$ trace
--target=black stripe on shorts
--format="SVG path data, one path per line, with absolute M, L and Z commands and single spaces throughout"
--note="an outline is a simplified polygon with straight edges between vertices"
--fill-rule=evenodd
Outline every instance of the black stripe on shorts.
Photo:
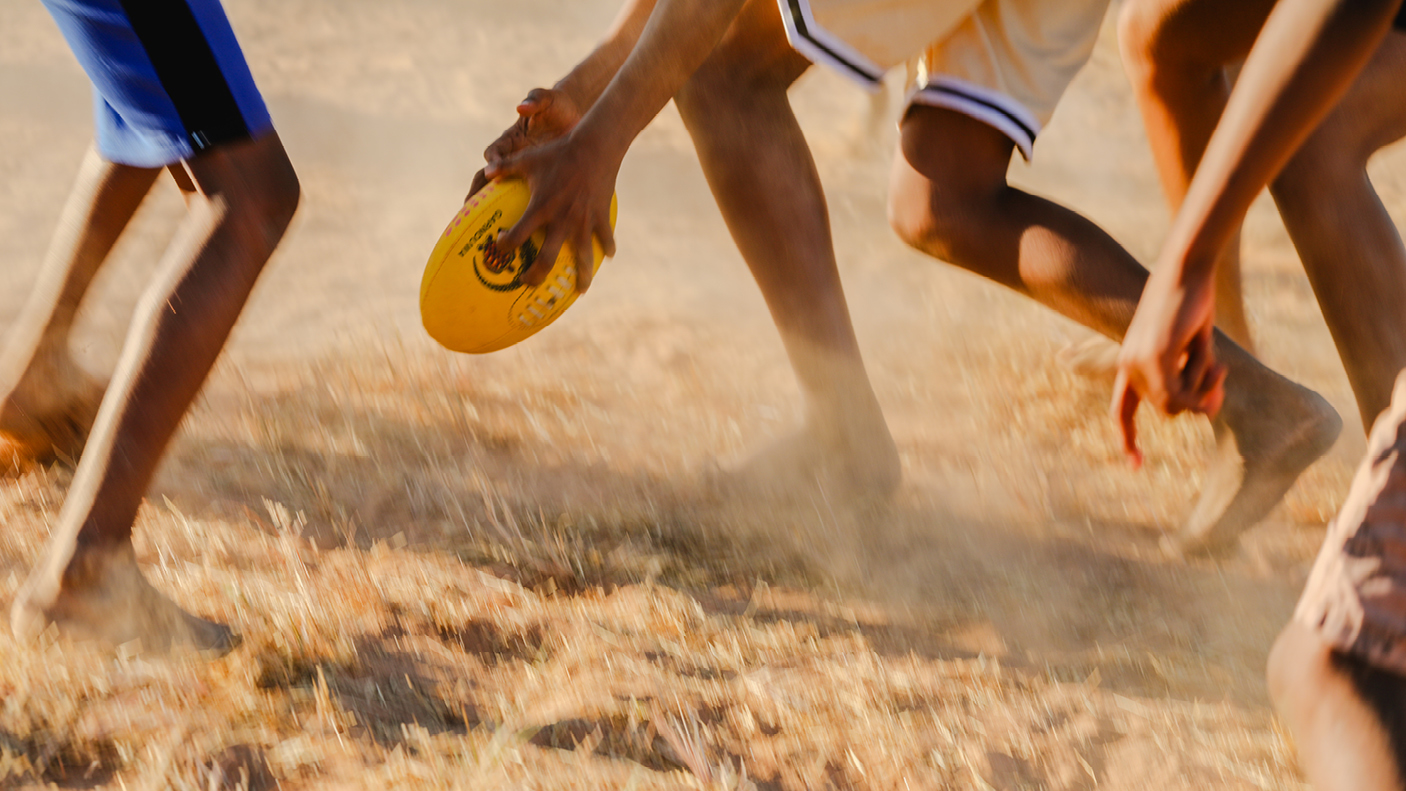
M 1037 136 L 1037 132 L 1007 109 L 974 93 L 949 84 L 932 84 L 923 88 L 920 92 L 930 92 L 938 94 L 946 93 L 958 98 L 980 105 L 999 114 L 1007 119 L 1024 133 L 1032 144 Z
M 788 6 L 793 23 L 800 37 L 833 59 L 841 66 L 849 70 L 863 81 L 872 84 L 879 84 L 882 80 L 883 74 L 876 74 L 842 55 L 822 42 L 814 35 L 810 31 L 804 17 L 800 0 L 788 0 Z
M 163 87 L 172 101 L 195 151 L 250 138 L 250 130 L 214 54 L 186 0 L 119 0 Z

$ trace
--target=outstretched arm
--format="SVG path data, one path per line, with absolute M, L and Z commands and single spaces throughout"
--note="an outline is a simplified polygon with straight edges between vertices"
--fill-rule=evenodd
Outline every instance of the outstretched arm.
M 553 87 L 533 89 L 517 107 L 518 119 L 487 147 L 484 153 L 486 163 L 491 165 L 524 149 L 557 139 L 569 133 L 580 120 L 583 113 L 592 107 L 633 50 L 655 5 L 655 0 L 626 0 L 611 27 L 596 48 Z M 482 168 L 474 176 L 468 197 L 472 197 L 489 182 Z
M 656 0 L 626 0 L 610 29 L 597 47 L 565 77 L 556 84 L 555 89 L 565 93 L 584 111 L 592 107 L 619 71 L 635 47 L 656 5 Z
M 1402 0 L 1281 0 L 1258 38 L 1194 178 L 1123 343 L 1113 405 L 1129 456 L 1139 460 L 1133 418 L 1142 397 L 1171 414 L 1189 410 L 1215 414 L 1223 399 L 1224 369 L 1213 359 L 1212 342 L 1215 263 L 1253 201 L 1341 97 L 1386 34 Z
M 1225 114 L 1211 140 L 1167 242 L 1163 258 L 1175 264 L 1181 272 L 1201 276 L 1208 272 L 1259 192 L 1268 184 L 1348 89 L 1384 37 L 1402 0 L 1282 0 L 1268 20 L 1241 74 Z
M 545 229 L 545 241 L 537 262 L 522 278 L 533 284 L 547 273 L 564 244 L 571 244 L 576 253 L 581 288 L 589 284 L 593 236 L 598 238 L 607 255 L 614 255 L 614 242 L 609 220 L 609 208 L 620 165 L 633 140 L 690 78 L 717 45 L 741 9 L 746 0 L 658 0 L 634 47 L 599 97 L 572 130 L 559 140 L 518 152 L 491 163 L 485 171 L 487 178 L 510 177 L 525 178 L 532 190 L 532 199 L 521 222 L 504 234 L 499 243 L 511 248 L 521 244 L 536 231 Z M 584 89 L 601 76 L 593 71 L 580 79 Z

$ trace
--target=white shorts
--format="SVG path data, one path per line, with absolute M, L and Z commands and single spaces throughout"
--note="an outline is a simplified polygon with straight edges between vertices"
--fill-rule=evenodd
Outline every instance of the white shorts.
M 906 63 L 910 73 L 910 103 L 955 110 L 988 124 L 1010 137 L 1028 160 L 1035 139 L 1065 91 L 1092 52 L 1110 0 L 778 0 L 792 46 L 813 61 L 834 67 L 868 87 L 877 88 L 887 70 Z

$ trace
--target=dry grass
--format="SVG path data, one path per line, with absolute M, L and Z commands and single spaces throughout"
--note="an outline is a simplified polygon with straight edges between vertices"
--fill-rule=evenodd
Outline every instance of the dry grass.
M 620 255 L 563 322 L 518 348 L 475 360 L 432 350 L 414 315 L 418 268 L 487 145 L 527 88 L 557 79 L 607 26 L 619 0 L 517 0 L 497 4 L 412 0 L 227 0 L 226 4 L 306 188 L 297 224 L 252 300 L 224 362 L 179 437 L 138 521 L 139 557 L 155 583 L 196 612 L 235 624 L 245 644 L 218 662 L 46 642 L 31 650 L 0 636 L 0 787 L 273 788 L 1145 789 L 1286 789 L 1302 787 L 1264 696 L 1263 663 L 1362 445 L 1359 431 L 1310 471 L 1236 559 L 1223 563 L 1168 564 L 1155 550 L 1199 490 L 1209 436 L 1203 423 L 1143 418 L 1150 463 L 1140 474 L 1124 467 L 1106 413 L 1107 387 L 1075 379 L 1050 362 L 1072 327 L 1021 299 L 903 249 L 886 227 L 884 199 L 893 131 L 859 152 L 846 122 L 866 101 L 835 76 L 807 76 L 792 94 L 824 179 L 845 287 L 876 388 L 902 452 L 906 484 L 888 508 L 851 513 L 815 492 L 782 506 L 738 507 L 717 501 L 700 482 L 712 460 L 748 451 L 791 425 L 799 396 L 763 306 L 717 213 L 680 119 L 670 110 L 643 135 L 621 175 Z M 0 314 L 17 312 L 89 133 L 89 87 L 39 4 L 0 3 L 0 279 Z M 1145 261 L 1155 256 L 1167 217 L 1110 35 L 1042 135 L 1035 166 L 1014 165 L 1014 181 L 1093 217 Z M 1262 204 L 1247 227 L 1247 287 L 1265 359 L 1350 410 L 1352 400 L 1288 241 Z M 167 184 L 129 230 L 87 309 L 77 348 L 94 371 L 111 364 L 138 293 L 183 209 Z M 0 604 L 10 600 L 45 538 L 69 479 L 54 469 L 0 487 Z M 1389 155 L 1372 172 L 1394 213 L 1406 204 Z
M 1139 562 L 1140 540 L 1100 540 L 1116 554 L 1006 526 L 1002 533 L 944 515 L 942 537 L 910 491 L 890 511 L 837 515 L 830 525 L 800 508 L 740 514 L 675 480 L 628 476 L 630 460 L 652 452 L 626 435 L 606 447 L 585 438 L 616 422 L 629 405 L 606 404 L 593 415 L 590 377 L 515 378 L 516 402 L 478 383 L 503 379 L 491 360 L 462 362 L 395 352 L 382 357 L 328 362 L 290 377 L 226 369 L 195 414 L 140 519 L 138 551 L 154 581 L 200 613 L 235 623 L 246 643 L 218 662 L 151 658 L 132 645 L 113 653 L 54 641 L 35 650 L 0 641 L 0 784 L 142 788 L 453 787 L 480 788 L 1297 788 L 1281 738 L 1248 678 L 1243 649 L 1218 658 L 1202 600 L 1178 612 L 1169 595 L 1195 595 L 1208 584 L 1200 572 Z M 22 479 L 0 502 L 8 536 L 0 572 L 12 593 L 60 500 L 66 475 L 56 470 Z M 1051 415 L 1013 416 L 1011 404 L 1049 404 L 1022 394 L 981 416 L 1039 448 L 1025 420 L 1077 439 L 1068 411 L 1088 408 L 1075 397 Z M 1104 463 L 1107 443 L 1072 440 L 1062 453 L 1084 455 L 1078 469 Z M 1152 441 L 1175 447 L 1180 428 L 1157 426 Z M 1192 703 L 1228 677 L 1232 694 Z M 1182 627 L 1200 632 L 1192 643 L 1166 640 Z M 581 461 L 589 450 L 617 459 L 609 466 Z

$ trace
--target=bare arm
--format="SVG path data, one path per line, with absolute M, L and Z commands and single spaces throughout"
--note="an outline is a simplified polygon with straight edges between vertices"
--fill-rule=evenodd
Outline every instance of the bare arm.
M 1224 115 L 1209 144 L 1165 247 L 1163 258 L 1191 276 L 1204 275 L 1213 265 L 1257 195 L 1273 178 L 1344 93 L 1383 40 L 1401 0 L 1282 0 L 1268 19 L 1244 67 Z
M 564 137 L 579 123 L 584 112 L 593 106 L 633 50 L 654 8 L 656 0 L 627 0 L 621 8 L 612 26 L 592 52 L 550 89 L 534 88 L 517 107 L 518 119 L 484 150 L 484 160 L 490 166 L 524 149 Z M 488 184 L 488 167 L 475 173 L 466 201 Z
M 564 138 L 493 161 L 485 170 L 486 178 L 513 177 L 527 180 L 533 195 L 523 218 L 498 241 L 505 247 L 516 248 L 539 230 L 546 231 L 538 262 L 522 275 L 525 282 L 539 283 L 564 245 L 570 245 L 581 263 L 578 284 L 584 291 L 591 279 L 592 237 L 598 238 L 607 256 L 614 253 L 613 234 L 609 219 L 609 209 L 620 165 L 636 137 L 693 75 L 715 48 L 744 5 L 746 0 L 657 0 L 631 53 L 583 118 Z M 591 68 L 580 77 L 585 89 L 605 73 Z
M 597 47 L 565 77 L 556 84 L 555 88 L 567 94 L 579 108 L 587 109 L 594 105 L 634 49 L 656 5 L 656 0 L 626 0 L 610 29 Z
M 626 0 L 613 24 L 596 48 L 551 89 L 535 88 L 517 106 L 518 119 L 484 150 L 484 159 L 490 165 L 525 148 L 555 140 L 569 133 L 581 119 L 582 114 L 594 104 L 621 67 L 633 49 L 655 5 L 655 0 Z M 475 174 L 468 198 L 488 184 L 485 171 L 481 170 Z
M 1384 37 L 1402 0 L 1281 0 L 1257 39 L 1191 185 L 1123 343 L 1113 405 L 1129 456 L 1138 461 L 1133 415 L 1144 396 L 1169 414 L 1189 410 L 1215 414 L 1224 398 L 1224 368 L 1215 361 L 1212 342 L 1215 264 L 1256 196 L 1278 172 L 1346 90 Z
M 622 159 L 634 139 L 686 83 L 717 45 L 744 5 L 746 0 L 658 0 L 636 45 L 617 74 L 573 134 L 613 159 Z

